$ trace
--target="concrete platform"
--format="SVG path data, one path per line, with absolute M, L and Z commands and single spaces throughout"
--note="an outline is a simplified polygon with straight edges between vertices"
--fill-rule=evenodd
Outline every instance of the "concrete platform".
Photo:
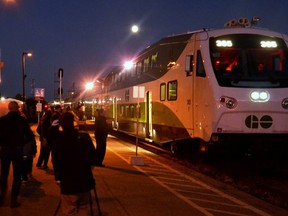
M 144 166 L 134 166 L 130 164 L 130 160 L 131 156 L 135 155 L 135 147 L 121 141 L 113 137 L 109 137 L 108 142 L 107 153 L 104 161 L 105 167 L 97 167 L 93 168 L 93 173 L 96 180 L 96 188 L 103 216 L 176 216 L 229 215 L 259 215 L 263 216 L 274 215 L 280 216 L 288 215 L 288 211 L 275 207 L 213 180 L 203 176 L 165 159 L 144 150 L 138 148 L 138 154 L 144 158 Z M 8 198 L 4 207 L 0 207 L 0 216 L 49 216 L 53 215 L 59 202 L 60 190 L 54 179 L 51 161 L 48 165 L 50 169 L 46 170 L 36 168 L 35 163 L 38 157 L 34 159 L 34 165 L 33 176 L 28 183 L 22 185 L 20 200 L 22 206 L 13 210 L 9 206 Z M 94 215 L 98 215 L 96 205 L 94 201 Z M 60 210 L 57 215 L 62 215 Z M 12 178 L 10 175 L 10 187 Z

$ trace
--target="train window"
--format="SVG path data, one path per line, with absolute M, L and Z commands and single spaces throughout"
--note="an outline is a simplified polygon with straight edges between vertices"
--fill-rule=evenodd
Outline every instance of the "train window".
M 172 81 L 168 82 L 168 89 L 167 93 L 168 97 L 168 99 L 167 97 L 168 101 L 173 101 L 177 100 L 177 80 Z
M 124 106 L 122 105 L 121 104 L 120 109 L 119 116 L 124 117 Z
M 187 55 L 186 58 L 185 62 L 185 66 L 186 76 L 191 76 L 193 71 L 193 55 Z
M 160 101 L 165 101 L 166 97 L 166 83 L 161 83 L 160 86 Z
M 149 65 L 150 61 L 150 57 L 147 57 L 144 61 L 144 67 L 143 72 L 148 72 L 149 71 L 149 67 L 150 63 Z
M 272 58 L 273 64 L 272 62 L 273 66 L 273 69 L 276 71 L 282 71 L 282 67 L 281 60 L 280 56 L 276 56 Z
M 125 90 L 125 101 L 129 101 L 130 96 L 129 89 L 127 90 Z
M 138 61 L 140 62 L 137 62 L 136 67 L 136 74 L 139 75 L 141 74 L 142 66 L 142 61 Z
M 210 39 L 211 60 L 217 80 L 220 86 L 231 87 L 251 87 L 255 86 L 260 87 L 271 87 L 276 88 L 288 86 L 288 73 L 287 66 L 288 52 L 286 44 L 282 39 L 263 35 L 243 34 L 236 34 L 232 35 L 226 35 Z M 229 46 L 219 46 L 219 41 L 227 40 L 228 37 L 230 42 Z
M 158 56 L 158 52 L 154 54 L 151 56 L 151 67 L 152 69 L 157 67 Z
M 134 105 L 130 105 L 130 117 L 133 118 L 135 117 L 135 106 Z
M 144 64 L 144 60 L 142 60 L 141 63 L 141 75 L 144 71 L 144 66 L 145 68 Z
M 125 108 L 125 117 L 131 117 L 129 116 L 130 114 L 129 109 L 129 105 L 126 105 Z
M 141 105 L 138 106 L 137 104 L 138 108 L 138 117 L 140 120 L 141 116 Z
M 206 74 L 203 62 L 202 56 L 200 51 L 198 49 L 197 53 L 197 57 L 196 72 L 196 76 L 202 77 L 206 77 Z

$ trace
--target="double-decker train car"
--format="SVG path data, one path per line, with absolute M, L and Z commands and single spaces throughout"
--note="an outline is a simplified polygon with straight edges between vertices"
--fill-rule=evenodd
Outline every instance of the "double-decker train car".
M 225 143 L 232 148 L 236 141 L 248 139 L 255 141 L 260 140 L 274 140 L 270 144 L 275 146 L 276 139 L 287 144 L 288 124 L 288 37 L 280 33 L 254 27 L 247 18 L 230 21 L 223 29 L 204 29 L 193 32 L 165 37 L 141 52 L 135 57 L 131 68 L 117 67 L 112 70 L 105 79 L 103 91 L 106 104 L 105 108 L 107 117 L 112 128 L 119 131 L 135 135 L 161 145 L 171 143 L 173 152 L 179 143 L 198 143 L 201 150 L 206 150 L 210 144 L 219 143 Z

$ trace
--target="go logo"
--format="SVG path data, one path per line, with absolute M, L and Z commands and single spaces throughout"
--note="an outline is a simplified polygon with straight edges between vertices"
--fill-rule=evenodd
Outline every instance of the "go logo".
M 245 124 L 248 128 L 253 129 L 257 129 L 259 126 L 259 124 L 262 128 L 267 129 L 271 127 L 273 123 L 273 120 L 271 116 L 265 115 L 264 116 L 260 118 L 260 121 L 257 116 L 253 115 L 249 115 L 251 116 L 247 116 L 245 120 Z

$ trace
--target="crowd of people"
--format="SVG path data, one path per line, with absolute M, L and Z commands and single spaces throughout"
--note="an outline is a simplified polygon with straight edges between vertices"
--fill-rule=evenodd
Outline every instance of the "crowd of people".
M 35 166 L 42 169 L 49 169 L 48 164 L 50 157 L 52 164 L 56 183 L 60 185 L 62 214 L 65 215 L 90 215 L 89 202 L 90 190 L 95 188 L 95 182 L 91 167 L 96 166 L 104 167 L 103 161 L 106 153 L 106 141 L 108 133 L 108 127 L 103 109 L 98 109 L 98 115 L 95 119 L 95 129 L 96 149 L 89 134 L 85 132 L 80 132 L 75 126 L 78 119 L 76 115 L 69 109 L 62 110 L 61 106 L 59 104 L 52 109 L 46 110 L 40 120 L 36 131 L 39 135 L 40 147 L 40 152 Z M 33 159 L 37 152 L 35 136 L 29 125 L 28 121 L 23 114 L 17 102 L 11 101 L 8 105 L 9 113 L 0 118 L 0 157 L 1 161 L 0 190 L 0 207 L 4 204 L 7 194 L 9 170 L 11 162 L 13 167 L 13 177 L 10 207 L 15 208 L 21 205 L 18 200 L 22 180 L 25 184 L 32 173 Z

